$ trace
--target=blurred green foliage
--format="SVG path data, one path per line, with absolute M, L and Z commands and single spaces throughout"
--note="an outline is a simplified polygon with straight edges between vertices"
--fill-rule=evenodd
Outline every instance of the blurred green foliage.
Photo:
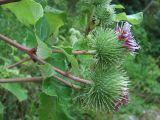
M 142 114 L 144 110 L 149 109 L 155 109 L 160 108 L 160 67 L 159 69 L 160 63 L 160 26 L 159 22 L 160 18 L 160 0 L 155 0 L 151 6 L 145 11 L 144 16 L 144 22 L 139 26 L 135 26 L 133 30 L 135 38 L 140 42 L 141 48 L 139 53 L 134 59 L 132 56 L 128 57 L 125 61 L 125 67 L 129 76 L 131 81 L 130 86 L 130 103 L 122 109 L 119 113 L 112 115 L 103 115 L 106 117 L 102 117 L 102 120 L 108 118 L 115 118 L 112 116 L 118 116 L 117 119 L 124 115 L 129 114 L 133 114 L 138 115 Z M 70 99 L 66 99 L 68 94 L 70 93 L 70 89 L 63 87 L 57 88 L 57 92 L 54 88 L 41 88 L 46 92 L 54 96 L 48 96 L 47 100 L 44 101 L 43 94 L 39 95 L 40 88 L 39 85 L 35 85 L 31 83 L 28 84 L 23 85 L 24 89 L 22 97 L 20 100 L 25 100 L 28 95 L 28 99 L 29 100 L 19 103 L 17 99 L 9 93 L 3 89 L 3 85 L 0 89 L 0 120 L 1 118 L 1 114 L 4 113 L 4 120 L 26 120 L 37 120 L 38 112 L 38 106 L 43 103 L 46 108 L 54 101 L 51 102 L 52 99 L 61 100 L 62 103 L 64 99 L 69 106 Z M 13 14 L 7 10 L 3 10 L 0 7 L 0 33 L 12 38 L 16 39 L 20 43 L 22 43 L 28 46 L 34 46 L 35 37 L 30 29 L 21 24 Z M 3 49 L 0 54 L 0 65 L 8 65 L 19 60 L 25 56 L 15 49 L 16 48 L 11 47 L 0 41 L 0 48 Z M 137 13 L 139 11 L 143 11 L 148 4 L 150 0 L 129 0 L 120 0 L 120 2 L 115 0 L 113 3 L 119 3 L 125 5 L 125 12 L 129 14 L 133 13 Z M 17 69 L 11 70 L 1 68 L 0 71 L 1 78 L 6 77 L 16 77 L 17 73 L 21 76 L 27 76 L 26 71 L 30 69 L 30 75 L 35 75 L 40 74 L 35 71 L 35 66 L 30 65 L 30 63 L 26 63 L 23 67 L 19 67 L 20 70 Z M 67 10 L 67 14 L 75 14 L 76 4 L 79 0 L 69 0 L 69 3 L 65 0 L 56 0 L 52 1 L 47 1 L 49 5 L 62 10 Z M 70 30 L 71 34 L 68 32 L 70 27 L 61 21 L 56 20 L 60 22 L 56 29 L 52 30 L 58 34 L 57 30 L 60 26 L 64 24 L 64 26 L 60 29 L 59 33 L 65 33 L 65 36 L 59 36 L 59 39 L 50 38 L 54 39 L 53 44 L 54 44 L 61 39 L 60 43 L 66 42 L 67 43 L 69 39 L 75 40 L 79 37 L 78 33 L 73 33 L 76 31 Z M 84 29 L 87 22 L 88 14 L 83 13 L 81 17 L 76 17 L 73 19 L 67 17 L 67 21 L 72 21 L 72 26 L 75 28 L 80 28 L 80 31 Z M 90 114 L 84 111 L 75 108 L 71 111 L 68 111 L 78 120 L 91 120 L 95 117 L 95 113 Z M 56 55 L 56 54 L 52 56 L 53 60 L 49 62 L 58 64 L 61 69 L 66 69 L 66 63 L 60 59 L 65 59 L 65 55 Z M 40 32 L 43 26 L 39 27 L 38 24 L 36 28 L 38 38 L 43 40 L 50 35 L 47 34 L 43 34 Z M 62 113 L 58 110 L 58 115 L 64 117 L 63 120 L 72 119 L 72 117 L 66 113 L 67 109 Z M 55 94 L 61 94 L 65 91 L 66 93 L 66 98 L 57 98 Z M 41 3 L 43 7 L 46 6 L 46 0 L 35 0 L 40 3 Z M 45 84 L 59 84 L 48 79 Z M 53 17 L 46 19 L 51 20 L 55 18 L 54 10 L 51 10 L 48 14 L 53 11 Z M 56 108 L 66 107 L 61 104 L 56 104 Z M 62 11 L 57 15 L 63 18 L 64 13 Z M 42 18 L 37 24 L 41 22 L 45 24 L 45 20 Z M 31 40 L 33 44 L 28 45 L 26 41 Z M 79 46 L 83 46 L 83 44 L 73 41 L 74 44 L 79 44 Z M 63 39 L 66 35 L 71 35 L 67 39 Z M 42 113 L 41 120 L 44 120 L 45 116 Z M 83 55 L 82 57 L 78 57 L 80 61 L 84 59 Z M 70 55 L 68 60 L 72 61 L 72 57 Z M 54 60 L 55 56 L 59 58 L 59 60 Z M 54 91 L 56 93 L 50 93 L 50 90 Z M 53 109 L 47 109 L 51 111 L 54 113 Z M 16 88 L 21 87 L 20 85 L 14 87 Z M 44 111 L 40 107 L 39 111 Z M 20 57 L 16 57 L 18 53 Z M 28 94 L 26 92 L 26 88 L 28 90 Z M 75 114 L 78 110 L 79 114 Z M 87 11 L 88 9 L 82 9 Z M 39 101 L 39 96 L 41 98 Z
M 130 91 L 130 100 L 131 98 L 130 104 L 120 111 L 124 114 L 128 113 L 129 114 L 142 114 L 144 110 L 152 109 L 156 109 L 160 107 L 160 100 L 159 102 L 160 96 L 160 67 L 159 69 L 160 61 L 159 57 L 160 55 L 160 51 L 159 53 L 160 47 L 160 35 L 159 31 L 160 27 L 159 25 L 160 13 L 159 15 L 160 11 L 159 9 L 160 5 L 160 1 L 158 0 L 129 0 L 131 1 L 124 0 L 120 0 L 120 2 L 114 0 L 115 3 L 119 3 L 125 6 L 125 12 L 129 14 L 134 13 L 138 11 L 143 11 L 144 13 L 144 17 L 143 24 L 134 27 L 133 30 L 135 38 L 140 42 L 141 48 L 138 55 L 137 55 L 134 60 L 132 57 L 127 58 L 125 66 L 127 70 L 131 80 Z

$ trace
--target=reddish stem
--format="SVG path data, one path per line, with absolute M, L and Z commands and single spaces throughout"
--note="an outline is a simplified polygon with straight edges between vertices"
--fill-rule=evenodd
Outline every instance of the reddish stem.
M 75 50 L 71 52 L 73 53 L 71 54 L 78 55 L 94 55 L 95 53 L 95 51 L 91 51 L 81 50 Z M 51 52 L 55 53 L 62 53 L 62 51 L 60 50 L 59 50 L 56 49 Z
M 32 82 L 40 82 L 44 80 L 44 78 L 42 77 L 31 77 L 29 78 L 12 78 L 4 79 L 0 79 L 0 83 L 17 83 Z M 61 82 L 65 85 L 69 86 L 77 90 L 81 88 L 80 87 L 76 85 L 73 85 L 73 84 L 66 81 L 61 78 L 56 76 L 57 75 L 52 76 Z
M 57 68 L 53 66 L 53 68 L 54 70 L 62 75 L 67 77 L 78 82 L 88 84 L 92 84 L 92 81 L 83 79 L 80 78 L 72 75 Z M 43 60 L 37 57 L 36 55 L 32 54 L 32 58 L 33 58 L 37 61 L 42 64 L 45 64 L 48 63 Z
M 1 39 L 6 42 L 13 46 L 26 53 L 29 52 L 30 49 L 24 46 L 22 46 L 22 45 L 7 37 L 1 34 L 0 35 L 0 39 Z
M 0 39 L 6 42 L 22 51 L 23 51 L 28 54 L 31 58 L 42 64 L 46 64 L 46 62 L 38 57 L 33 53 L 32 53 L 29 51 L 33 49 L 26 48 L 28 47 L 25 47 L 18 43 L 13 41 L 12 39 L 8 38 L 5 36 L 0 34 Z M 91 81 L 82 79 L 78 77 L 74 76 L 59 69 L 53 66 L 53 68 L 54 70 L 62 75 L 74 80 L 81 83 L 90 84 L 93 82 Z
M 43 77 L 33 77 L 29 78 L 12 78 L 4 79 L 0 79 L 0 83 L 10 83 L 21 82 L 19 83 L 28 82 L 38 82 L 43 80 Z

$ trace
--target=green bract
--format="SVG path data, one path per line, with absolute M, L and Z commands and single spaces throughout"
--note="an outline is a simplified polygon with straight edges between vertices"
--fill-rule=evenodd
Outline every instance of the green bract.
M 103 5 L 98 5 L 96 8 L 95 12 L 95 16 L 97 16 L 99 20 L 100 20 L 103 25 L 111 25 L 113 23 L 114 17 L 114 12 L 115 14 L 114 8 L 110 5 L 105 4 Z
M 105 111 L 113 111 L 115 108 L 116 103 L 121 97 L 122 92 L 126 90 L 127 90 L 128 80 L 128 76 L 127 78 L 125 72 L 118 67 L 114 67 L 105 71 L 97 70 L 93 71 L 91 74 L 91 79 L 93 80 L 94 84 L 85 88 L 84 89 L 82 93 L 75 99 L 86 109 L 90 109 L 92 110 L 104 112 Z
M 109 67 L 113 65 L 121 64 L 121 61 L 122 63 L 124 57 L 125 57 L 123 49 L 121 44 L 118 40 L 116 33 L 111 29 L 107 29 L 105 30 L 102 28 L 97 28 L 97 29 L 93 31 L 90 35 L 91 35 L 90 42 L 90 46 L 91 44 L 92 49 L 96 50 L 95 60 L 96 58 L 96 60 L 94 64 L 95 67 L 99 66 L 100 68 L 107 69 Z

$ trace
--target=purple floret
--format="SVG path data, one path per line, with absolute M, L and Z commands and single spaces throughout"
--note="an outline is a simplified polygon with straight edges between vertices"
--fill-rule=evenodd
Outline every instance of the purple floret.
M 140 48 L 140 46 L 139 46 L 134 38 L 134 37 L 131 32 L 131 27 L 132 25 L 127 22 L 123 23 L 122 23 L 120 27 L 117 23 L 117 28 L 116 26 L 115 30 L 118 34 L 118 39 L 122 41 L 124 41 L 124 42 L 123 46 L 133 53 L 136 53 Z

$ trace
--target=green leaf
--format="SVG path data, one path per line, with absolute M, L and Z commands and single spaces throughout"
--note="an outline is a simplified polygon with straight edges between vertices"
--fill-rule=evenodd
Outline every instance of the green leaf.
M 52 9 L 48 7 L 45 9 L 45 16 L 49 24 L 50 28 L 50 34 L 52 34 L 53 33 L 56 37 L 58 35 L 59 29 L 60 27 L 64 25 L 64 19 L 65 13 L 63 11 L 57 10 L 53 8 Z
M 123 21 L 127 21 L 131 23 L 132 24 L 136 25 L 141 23 L 143 19 L 143 13 L 141 12 L 136 14 L 130 15 L 125 15 L 127 14 L 123 12 L 123 13 L 116 14 L 114 17 L 114 21 L 118 22 Z
M 64 54 L 53 53 L 55 54 L 51 55 L 53 56 L 48 59 L 47 60 L 47 61 L 56 67 L 64 71 L 66 71 L 68 67 L 65 61 L 66 57 Z
M 143 21 L 143 12 L 139 12 L 139 13 L 131 15 L 127 15 L 127 20 L 131 23 L 136 25 L 139 24 Z
M 25 43 L 27 47 L 31 48 L 35 48 L 37 46 L 37 42 L 36 37 L 33 31 L 27 31 L 27 36 L 25 42 L 27 43 Z
M 24 24 L 28 26 L 29 25 L 34 25 L 43 15 L 43 9 L 41 5 L 33 0 L 21 0 L 21 1 L 8 4 L 4 5 L 4 8 L 8 8 L 10 10 L 15 14 L 19 21 L 20 21 Z
M 52 65 L 48 64 L 43 64 L 45 65 L 39 65 L 39 67 L 42 73 L 45 78 L 53 76 L 55 74 L 55 70 L 54 72 Z
M 40 40 L 44 41 L 45 40 L 49 37 L 50 30 L 49 25 L 45 17 L 42 18 L 37 22 L 35 26 L 36 30 L 36 34 Z
M 57 94 L 56 87 L 53 83 L 53 80 L 56 80 L 52 78 L 48 78 L 44 80 L 42 90 L 46 95 L 58 97 Z
M 51 96 L 49 96 L 43 93 L 41 93 L 40 97 L 40 101 L 39 116 L 39 120 L 55 120 L 54 116 L 55 114 L 55 108 L 56 98 Z
M 5 107 L 4 106 L 0 101 L 0 120 L 3 120 L 3 114 Z
M 52 49 L 51 49 L 46 45 L 48 44 L 46 44 L 40 40 L 37 40 L 38 44 L 37 52 L 37 56 L 41 58 L 42 59 L 46 59 L 52 55 Z
M 125 9 L 123 5 L 119 4 L 118 5 L 115 4 L 110 6 L 113 6 L 113 8 L 118 9 Z
M 37 2 L 41 4 L 43 8 L 45 8 L 47 4 L 47 0 L 34 0 Z
M 20 102 L 26 100 L 28 96 L 27 94 L 27 90 L 26 90 L 23 88 L 18 84 L 14 84 L 4 83 L 6 84 L 1 84 L 1 87 L 7 90 L 17 97 L 17 98 Z
M 39 120 L 73 120 L 73 119 L 69 114 L 64 105 L 63 108 L 60 103 L 58 101 L 56 97 L 45 95 L 47 94 L 41 93 L 40 97 L 40 101 L 39 116 Z M 67 103 L 62 103 L 65 104 Z
M 71 63 L 73 71 L 74 72 L 78 75 L 80 71 L 79 70 L 79 66 L 77 60 L 74 55 L 71 55 L 72 51 L 72 48 L 70 47 L 59 47 L 55 46 L 57 47 L 53 46 L 56 48 L 60 49 L 67 58 L 70 63 Z
M 127 16 L 126 13 L 122 12 L 124 13 L 115 14 L 114 17 L 114 21 L 119 22 L 125 20 L 127 20 Z

